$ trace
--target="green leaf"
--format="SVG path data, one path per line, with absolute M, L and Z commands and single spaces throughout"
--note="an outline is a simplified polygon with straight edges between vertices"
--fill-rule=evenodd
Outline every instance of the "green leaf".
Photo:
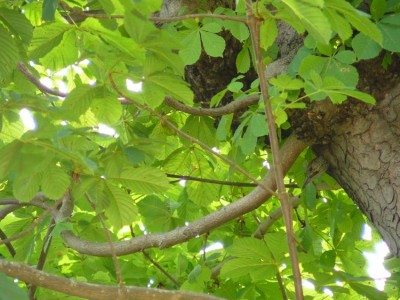
M 130 11 L 127 11 L 125 15 L 124 22 L 124 26 L 129 35 L 133 38 L 134 41 L 140 44 L 145 44 L 150 35 L 157 31 L 157 29 L 152 22 L 149 21 L 145 16 L 141 15 L 138 11 L 134 10 Z
M 319 8 L 310 5 L 301 1 L 293 0 L 283 0 L 282 2 L 286 4 L 296 16 L 309 33 L 319 42 L 326 44 L 328 44 L 332 33 L 329 22 L 325 16 Z
M 194 203 L 201 207 L 206 207 L 214 201 L 218 200 L 220 190 L 218 185 L 214 184 L 199 182 L 190 182 L 187 186 L 187 192 L 190 200 Z M 212 178 L 212 172 L 202 172 L 200 177 L 208 178 Z M 195 173 L 192 175 L 196 177 Z
M 188 86 L 186 82 L 182 79 L 174 76 L 172 74 L 168 76 L 169 75 L 161 74 L 154 74 L 145 78 L 144 85 L 144 89 L 149 83 L 154 85 L 155 87 L 159 88 L 167 95 L 171 96 L 177 100 L 181 101 L 186 104 L 189 105 L 193 104 L 194 95 L 192 91 Z M 148 103 L 149 106 L 154 107 L 156 103 Z
M 38 176 L 38 174 L 31 174 L 27 175 L 21 174 L 13 183 L 13 193 L 16 199 L 27 202 L 28 201 L 32 200 L 39 190 L 39 186 L 41 181 L 41 176 Z
M 42 19 L 45 21 L 54 21 L 55 17 L 55 12 L 57 8 L 58 4 L 58 1 L 56 0 L 44 0 L 43 4 L 42 13 Z
M 369 20 L 367 16 L 361 12 L 355 9 L 349 2 L 342 0 L 325 0 L 325 7 L 331 8 L 344 16 L 351 24 L 354 27 L 358 30 L 371 38 L 375 41 L 380 44 L 382 43 L 382 37 L 381 33 L 375 24 Z
M 386 12 L 387 5 L 387 1 L 385 0 L 373 0 L 371 4 L 370 5 L 370 11 L 372 16 L 374 20 L 378 20 L 382 18 Z
M 249 38 L 250 34 L 247 26 L 244 24 L 240 22 L 237 22 L 229 20 L 225 20 L 224 23 L 224 25 L 225 29 L 229 30 L 235 38 L 242 42 Z
M 51 51 L 40 60 L 43 66 L 52 70 L 58 70 L 69 66 L 75 63 L 78 59 L 78 49 L 76 45 L 77 36 L 75 31 L 66 31 L 63 37 L 58 45 L 53 47 L 52 51 Z
M 273 18 L 267 18 L 261 23 L 260 30 L 260 46 L 265 50 L 266 50 L 273 45 L 276 38 L 278 34 L 278 30 L 275 19 Z
M 55 165 L 48 167 L 42 177 L 41 184 L 41 189 L 44 194 L 50 199 L 57 200 L 61 198 L 66 192 L 71 182 L 71 177 L 63 170 L 59 167 Z
M 224 278 L 239 278 L 245 276 L 250 276 L 255 282 L 262 281 L 273 278 L 276 276 L 277 269 L 275 265 L 272 261 L 268 260 L 259 260 L 252 258 L 238 258 L 227 261 L 222 267 L 220 275 Z
M 324 11 L 324 15 L 326 16 L 330 23 L 333 30 L 337 32 L 340 38 L 344 41 L 345 41 L 351 37 L 353 32 L 351 27 L 348 21 L 334 10 L 332 9 L 326 8 Z
M 85 113 L 89 108 L 93 100 L 98 94 L 98 89 L 89 85 L 80 85 L 71 91 L 66 98 L 63 103 L 63 108 L 68 112 L 67 116 L 71 116 L 71 118 L 76 119 Z
M 381 21 L 378 25 L 378 26 L 382 33 L 383 37 L 382 47 L 390 51 L 396 52 L 400 52 L 400 37 L 398 33 L 399 31 L 400 26 L 389 23 L 390 19 L 390 17 L 386 17 L 381 20 Z
M 4 8 L 0 8 L 0 19 L 8 28 L 12 33 L 16 35 L 22 40 L 23 44 L 28 45 L 32 37 L 33 33 L 33 27 L 26 17 L 21 13 L 17 11 Z
M 105 183 L 105 191 L 109 201 L 109 205 L 106 209 L 106 215 L 109 219 L 111 224 L 118 230 L 119 229 L 126 225 L 130 225 L 133 221 L 136 215 L 136 208 L 133 204 L 133 200 L 131 198 L 126 192 L 119 188 L 113 185 Z
M 217 23 L 213 22 L 205 24 L 201 27 L 201 29 L 202 31 L 206 31 L 212 33 L 219 33 L 222 29 L 221 25 Z
M 205 31 L 200 31 L 202 42 L 205 52 L 209 55 L 213 57 L 223 57 L 223 53 L 225 49 L 225 40 L 220 36 L 216 34 Z
M 370 286 L 355 282 L 349 281 L 349 285 L 360 295 L 364 296 L 368 299 L 380 300 L 384 300 L 388 299 L 388 297 L 386 293 L 378 290 L 375 288 Z
M 323 253 L 320 257 L 320 263 L 324 268 L 328 270 L 332 270 L 334 268 L 336 259 L 336 254 L 334 250 L 324 251 Z
M 96 98 L 91 101 L 90 106 L 91 109 L 99 121 L 99 122 L 111 125 L 115 124 L 120 118 L 122 114 L 122 107 L 120 101 L 114 97 L 106 94 L 104 98 Z
M 0 43 L 2 46 L 0 53 L 0 80 L 7 80 L 10 76 L 12 72 L 16 67 L 19 59 L 18 48 L 15 41 L 8 32 L 8 31 L 3 28 L 0 23 Z
M 236 59 L 236 64 L 237 72 L 240 73 L 246 73 L 250 68 L 250 62 L 251 64 L 249 50 L 247 47 L 243 47 L 239 53 Z
M 200 57 L 202 48 L 201 47 L 201 41 L 200 34 L 198 30 L 194 30 L 196 31 L 190 31 L 190 33 L 186 35 L 186 36 L 181 43 L 186 46 L 185 47 L 179 51 L 179 55 L 182 59 L 185 64 L 188 65 L 195 64 L 193 63 L 197 62 Z
M 16 300 L 25 300 L 29 299 L 27 294 L 23 289 L 18 286 L 18 284 L 2 273 L 0 273 L 0 286 L 2 287 L 2 291 L 0 294 L 0 300 L 7 300 L 11 299 Z
M 270 257 L 268 249 L 262 240 L 257 239 L 253 238 L 243 238 L 239 239 L 236 239 L 231 247 L 228 249 L 228 253 L 234 256 L 239 257 L 247 258 L 249 257 L 267 261 L 269 261 Z
M 159 197 L 153 196 L 148 196 L 143 199 L 138 203 L 139 213 L 147 220 L 147 224 L 146 229 L 152 232 L 161 232 L 169 230 L 172 228 L 173 222 L 172 213 L 165 202 L 161 201 Z
M 378 56 L 382 48 L 377 43 L 367 36 L 361 33 L 358 33 L 352 40 L 351 44 L 354 51 L 356 55 L 359 60 L 364 59 L 370 59 L 375 57 Z M 383 44 L 385 44 L 385 35 L 384 37 Z
M 35 60 L 41 58 L 45 56 L 53 50 L 62 40 L 64 33 L 71 29 L 71 25 L 63 23 L 47 23 L 39 27 L 36 27 L 33 33 L 33 37 L 31 43 L 29 47 L 29 54 L 31 58 Z
M 198 139 L 203 142 L 207 145 L 211 147 L 218 146 L 215 137 L 215 130 L 212 119 L 207 117 L 197 116 L 189 116 L 186 121 L 186 123 L 181 130 Z
M 147 167 L 129 168 L 125 168 L 119 177 L 111 178 L 118 181 L 129 189 L 136 193 L 147 195 L 145 194 L 161 193 L 166 191 L 170 186 L 167 178 L 165 174 L 158 169 L 145 166 Z
M 14 140 L 12 143 L 8 144 L 0 149 L 0 179 L 4 179 L 8 174 L 15 163 L 19 154 L 19 151 L 22 145 L 21 144 L 18 140 Z

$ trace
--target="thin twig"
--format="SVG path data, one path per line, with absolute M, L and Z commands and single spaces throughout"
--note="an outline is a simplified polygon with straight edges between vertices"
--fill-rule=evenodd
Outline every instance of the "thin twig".
M 121 271 L 120 267 L 115 250 L 114 244 L 111 238 L 111 236 L 108 230 L 103 218 L 99 212 L 98 214 L 96 214 L 104 230 L 106 238 L 110 246 L 111 254 L 112 252 L 112 257 L 116 274 L 118 283 L 121 288 L 125 286 L 124 285 Z M 85 196 L 87 200 L 94 210 L 95 212 L 96 210 L 96 206 L 94 202 L 91 198 L 89 194 L 85 191 Z
M 180 285 L 177 280 L 162 267 L 158 262 L 151 258 L 151 257 L 144 249 L 142 252 L 146 259 L 147 259 L 159 270 L 175 285 L 175 287 L 179 289 Z M 132 225 L 129 226 L 132 238 L 136 237 L 135 236 Z
M 50 223 L 45 237 L 42 246 L 41 251 L 36 268 L 38 270 L 43 270 L 44 265 L 51 245 L 52 239 L 52 233 L 54 229 L 55 222 L 54 218 L 53 218 Z M 28 296 L 30 300 L 34 300 L 35 298 L 35 294 L 37 287 L 36 285 L 29 285 L 28 294 Z
M 6 242 L 5 244 L 12 257 L 14 257 L 16 254 L 16 252 L 14 248 L 10 242 Z M 7 236 L 1 228 L 0 230 L 0 239 L 3 240 L 7 240 Z
M 273 159 L 276 182 L 279 194 L 278 198 L 282 207 L 284 220 L 287 233 L 287 237 L 294 279 L 296 299 L 300 300 L 304 298 L 303 294 L 300 271 L 295 238 L 292 225 L 293 224 L 292 211 L 289 200 L 289 197 L 285 189 L 284 178 L 279 151 L 279 145 L 274 117 L 269 99 L 266 74 L 261 52 L 260 43 L 260 20 L 256 18 L 253 12 L 252 4 L 252 0 L 247 0 L 247 14 L 249 27 L 254 50 L 258 76 L 260 80 L 260 87 L 264 102 L 266 121 L 268 125 L 271 148 Z

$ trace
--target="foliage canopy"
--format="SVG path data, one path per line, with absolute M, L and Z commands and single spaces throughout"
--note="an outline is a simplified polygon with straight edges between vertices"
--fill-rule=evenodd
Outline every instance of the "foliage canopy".
M 294 286 L 284 223 L 280 217 L 276 198 L 248 209 L 243 203 L 253 197 L 254 183 L 249 181 L 249 174 L 261 182 L 272 164 L 271 151 L 264 138 L 270 132 L 265 121 L 263 100 L 253 101 L 241 115 L 237 127 L 233 113 L 224 114 L 217 120 L 206 114 L 185 112 L 167 104 L 166 99 L 200 110 L 190 86 L 184 81 L 185 67 L 196 63 L 203 52 L 210 57 L 223 57 L 226 44 L 220 33 L 227 30 L 244 45 L 236 58 L 237 76 L 209 101 L 212 107 L 221 106 L 223 96 L 230 93 L 235 103 L 260 95 L 257 78 L 246 91 L 240 79 L 255 63 L 254 52 L 246 19 L 246 3 L 239 0 L 235 10 L 218 7 L 213 13 L 222 17 L 185 18 L 165 22 L 152 15 L 162 7 L 162 0 L 34 1 L 15 1 L 0 2 L 0 205 L 0 224 L 4 239 L 26 233 L 14 241 L 0 244 L 0 253 L 7 260 L 13 260 L 36 266 L 40 261 L 46 273 L 87 282 L 117 285 L 121 275 L 124 285 L 208 293 L 228 299 L 279 299 L 284 295 L 294 298 Z M 351 97 L 369 104 L 375 104 L 375 98 L 356 89 L 359 76 L 353 63 L 376 57 L 384 51 L 389 62 L 391 52 L 400 52 L 400 7 L 395 0 L 370 0 L 370 15 L 356 9 L 361 1 L 329 0 L 262 0 L 253 6 L 256 17 L 261 19 L 260 44 L 265 65 L 277 59 L 278 20 L 285 21 L 305 36 L 304 46 L 298 51 L 287 71 L 269 79 L 269 97 L 278 131 L 290 129 L 286 110 L 305 108 L 305 100 L 318 101 L 328 98 L 337 105 Z M 305 296 L 316 298 L 352 299 L 361 295 L 371 299 L 399 299 L 399 259 L 387 260 L 386 267 L 391 273 L 383 291 L 377 290 L 367 272 L 367 263 L 362 251 L 371 251 L 380 238 L 374 230 L 369 241 L 361 237 L 367 221 L 344 191 L 335 189 L 333 179 L 326 174 L 317 180 L 326 187 L 321 189 L 312 184 L 301 190 L 307 165 L 313 154 L 308 150 L 301 153 L 285 178 L 287 191 L 301 199 L 294 225 L 302 277 L 315 287 L 304 289 Z M 25 294 L 0 273 L 0 285 L 7 290 L 0 298 L 26 299 Z M 35 292 L 38 299 L 76 299 L 72 296 L 41 288 Z M 264 220 L 270 221 L 267 234 L 259 240 L 253 236 Z M 73 199 L 72 215 L 56 211 L 57 206 Z M 236 212 L 225 216 L 225 221 L 215 220 L 237 201 Z M 28 128 L 21 111 L 34 119 L 34 127 Z

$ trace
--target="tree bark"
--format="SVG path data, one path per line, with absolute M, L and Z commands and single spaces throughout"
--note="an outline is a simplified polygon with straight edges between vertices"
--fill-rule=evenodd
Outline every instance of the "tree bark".
M 335 128 L 331 143 L 316 147 L 315 150 L 329 162 L 330 166 L 328 173 L 336 179 L 371 222 L 387 244 L 392 254 L 400 257 L 400 205 L 399 201 L 400 185 L 400 83 L 389 91 L 383 100 L 378 103 L 376 107 L 370 107 L 368 111 L 361 111 Z

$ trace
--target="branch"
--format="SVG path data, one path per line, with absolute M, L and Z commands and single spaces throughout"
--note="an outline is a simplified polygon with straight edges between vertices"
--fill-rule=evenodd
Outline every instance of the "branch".
M 209 295 L 196 294 L 190 292 L 161 290 L 157 289 L 131 286 L 127 286 L 123 288 L 108 285 L 94 284 L 76 281 L 53 275 L 35 269 L 22 263 L 12 262 L 2 259 L 0 262 L 0 271 L 9 276 L 14 277 L 34 285 L 39 286 L 64 293 L 69 295 L 81 297 L 87 299 L 100 300 L 119 299 L 164 300 L 213 300 L 222 299 Z
M 21 60 L 19 63 L 18 61 L 18 68 L 21 73 L 32 83 L 41 91 L 46 94 L 49 94 L 61 97 L 66 97 L 68 94 L 48 87 L 41 83 L 39 79 L 35 77 L 35 76 L 26 66 Z
M 282 217 L 282 207 L 280 207 L 275 210 L 261 223 L 260 224 L 257 229 L 253 235 L 253 237 L 260 239 L 263 237 L 268 230 L 276 221 Z M 301 203 L 301 198 L 299 197 L 292 197 L 291 200 L 291 205 L 294 209 L 295 208 Z
M 252 95 L 245 98 L 231 102 L 225 106 L 214 108 L 190 107 L 183 104 L 175 100 L 171 97 L 166 97 L 163 103 L 177 110 L 188 113 L 192 115 L 205 116 L 209 116 L 216 117 L 228 114 L 233 113 L 239 110 L 258 103 L 260 96 L 258 95 Z
M 257 208 L 270 198 L 272 194 L 258 185 L 252 192 L 233 203 L 230 204 L 191 223 L 184 227 L 180 227 L 168 232 L 143 235 L 125 241 L 115 242 L 115 251 L 118 256 L 141 251 L 148 248 L 156 247 L 162 249 L 187 241 L 196 236 L 203 234 L 216 228 L 221 225 Z M 82 240 L 70 231 L 64 231 L 60 234 L 64 239 L 68 247 L 72 248 L 80 253 L 103 257 L 112 255 L 108 243 L 98 243 Z M 292 134 L 283 145 L 280 151 L 281 155 L 282 169 L 286 173 L 299 155 L 309 144 L 304 141 L 299 140 Z M 276 188 L 274 173 L 270 172 L 261 183 L 270 190 L 275 190 Z

